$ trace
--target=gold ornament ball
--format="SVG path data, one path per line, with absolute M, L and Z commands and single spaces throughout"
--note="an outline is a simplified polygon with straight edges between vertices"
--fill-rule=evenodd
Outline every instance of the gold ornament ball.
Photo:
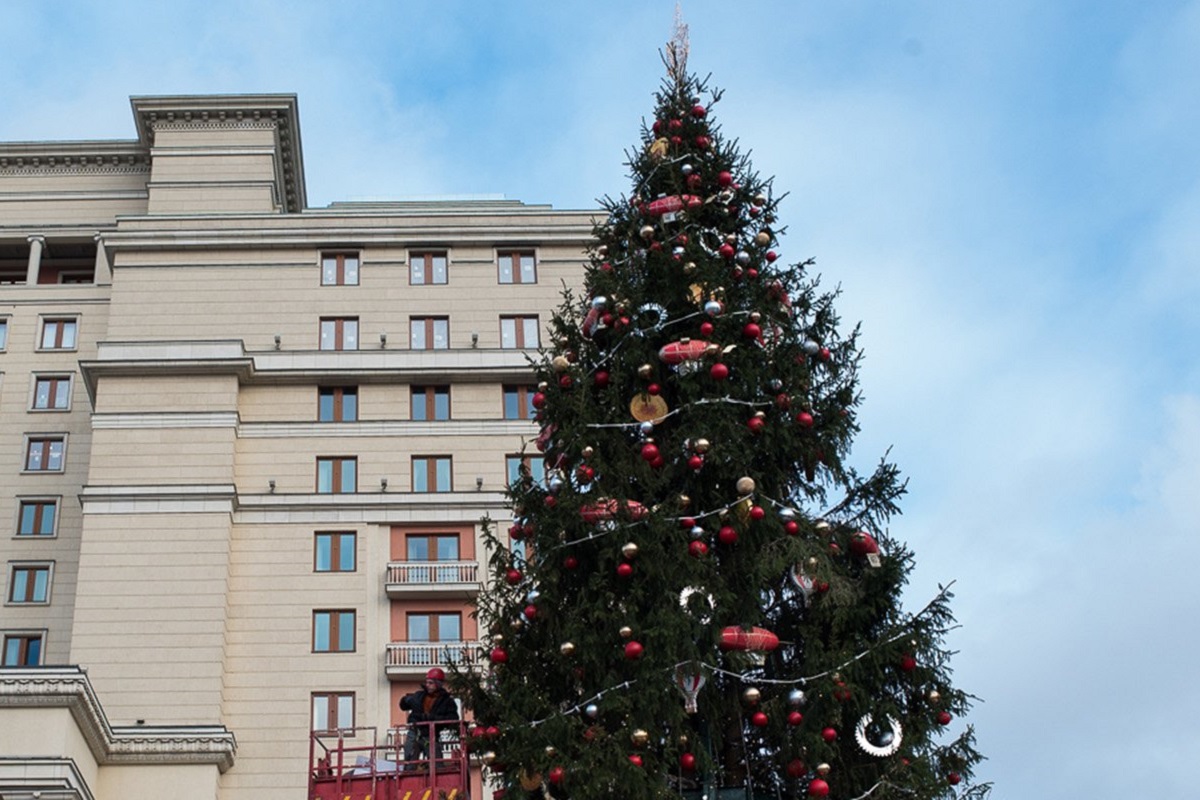
M 569 361 L 567 357 L 561 355 L 553 358 L 551 363 L 554 370 L 559 373 L 565 372 L 569 367 Z
M 549 387 L 548 383 L 543 381 L 538 383 L 537 388 L 539 392 L 543 392 L 547 391 Z
M 769 232 L 765 231 L 760 231 L 755 238 L 757 244 L 761 246 L 767 246 L 771 241 L 771 236 Z
M 825 533 L 831 531 L 831 525 L 827 521 L 823 520 L 818 520 L 815 524 L 815 528 L 818 532 Z
M 493 764 L 496 759 L 496 753 L 493 751 L 486 751 L 481 755 L 481 759 L 484 764 L 489 765 Z
M 685 748 L 689 745 L 690 741 L 689 737 L 685 734 L 681 734 L 678 738 L 678 742 L 680 746 Z
M 685 494 L 679 494 L 679 503 L 681 508 L 687 508 L 691 503 L 691 499 L 689 495 Z
M 638 747 L 643 747 L 649 742 L 649 733 L 642 729 L 635 729 L 632 733 L 630 738 L 633 744 Z
M 648 363 L 644 363 L 638 367 L 638 375 L 644 379 L 648 379 L 653 375 L 654 369 L 652 365 Z
M 688 261 L 684 264 L 683 268 L 684 274 L 692 274 L 696 271 L 697 267 L 695 262 Z
M 557 752 L 556 748 L 552 745 L 547 745 L 544 749 L 545 754 L 550 757 L 553 757 Z
M 751 322 L 757 323 L 761 321 L 762 316 L 760 312 L 755 311 L 750 314 L 750 318 Z
M 575 643 L 567 641 L 561 644 L 560 647 L 560 653 L 565 656 L 570 656 L 575 652 L 576 648 Z
M 731 244 L 736 244 L 737 240 L 736 234 L 729 233 L 725 237 L 725 242 Z
M 640 234 L 643 239 L 649 240 L 653 238 L 655 231 L 654 227 L 650 225 L 645 225 L 640 230 Z
M 736 488 L 739 495 L 746 495 L 755 491 L 756 485 L 755 481 L 750 476 L 744 476 L 739 478 L 736 484 Z
M 807 561 L 807 566 L 811 569 L 815 569 L 818 565 L 818 559 L 815 557 L 810 557 Z
M 619 635 L 623 638 L 629 638 L 632 636 L 633 632 L 632 628 L 628 626 L 624 626 L 619 629 Z
M 623 555 L 626 559 L 633 559 L 638 555 L 639 549 L 637 544 L 633 542 L 628 542 L 622 546 L 621 551 Z
M 497 633 L 492 636 L 493 643 L 499 644 L 503 642 L 504 638 L 503 634 Z
M 585 459 L 589 459 L 593 457 L 595 451 L 592 446 L 585 446 L 581 452 L 582 457 Z
M 928 698 L 930 703 L 935 704 L 940 701 L 940 693 L 936 690 L 931 690 L 928 694 Z
M 702 438 L 695 440 L 694 447 L 695 452 L 699 454 L 706 454 L 709 450 L 711 445 L 709 440 Z
M 767 203 L 767 197 L 763 194 L 757 194 L 752 201 L 753 205 L 761 207 Z
M 823 777 L 829 774 L 831 770 L 831 766 L 827 763 L 821 762 L 823 763 L 818 764 L 815 770 L 817 774 Z
M 749 687 L 742 692 L 742 699 L 745 704 L 751 706 L 757 705 L 761 698 L 761 694 L 760 690 L 754 687 Z

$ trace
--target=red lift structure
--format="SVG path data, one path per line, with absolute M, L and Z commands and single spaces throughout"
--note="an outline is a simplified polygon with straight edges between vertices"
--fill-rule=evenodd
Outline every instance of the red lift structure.
M 464 744 L 466 740 L 465 724 L 460 721 L 421 724 L 391 731 L 380 744 L 375 727 L 353 728 L 311 733 L 308 800 L 469 800 L 470 790 L 469 760 Z M 405 742 L 412 736 L 419 736 L 419 746 L 411 748 L 418 758 L 405 760 Z

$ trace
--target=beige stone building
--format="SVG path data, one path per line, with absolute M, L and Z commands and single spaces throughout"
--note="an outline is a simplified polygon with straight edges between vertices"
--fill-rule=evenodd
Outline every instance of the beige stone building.
M 396 703 L 434 664 L 477 658 L 479 634 L 469 608 L 484 578 L 480 520 L 487 515 L 507 527 L 502 490 L 532 434 L 528 350 L 537 346 L 564 284 L 577 285 L 595 211 L 563 211 L 500 200 L 336 204 L 308 209 L 296 98 L 289 95 L 134 97 L 137 140 L 0 143 L 0 547 L 4 596 L 0 611 L 0 798 L 297 798 L 307 790 L 310 729 L 375 728 L 380 739 L 405 720 Z

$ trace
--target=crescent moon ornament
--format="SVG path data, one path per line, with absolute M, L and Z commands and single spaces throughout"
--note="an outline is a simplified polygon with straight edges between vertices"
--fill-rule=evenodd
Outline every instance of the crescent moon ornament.
M 893 717 L 887 715 L 886 720 L 890 726 L 892 735 L 890 740 L 884 745 L 875 745 L 867 739 L 866 730 L 872 721 L 872 715 L 868 713 L 861 717 L 855 728 L 855 738 L 860 748 L 867 754 L 882 758 L 891 756 L 899 750 L 902 739 L 902 725 Z
M 661 330 L 667 321 L 668 317 L 665 307 L 656 303 L 646 303 L 637 308 L 637 326 L 640 333 L 655 332 Z

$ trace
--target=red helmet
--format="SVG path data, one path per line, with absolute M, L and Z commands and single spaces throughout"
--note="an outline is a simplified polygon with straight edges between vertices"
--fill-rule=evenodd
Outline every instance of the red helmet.
M 428 671 L 425 676 L 426 680 L 433 680 L 441 682 L 445 681 L 445 672 L 440 668 L 433 668 Z

